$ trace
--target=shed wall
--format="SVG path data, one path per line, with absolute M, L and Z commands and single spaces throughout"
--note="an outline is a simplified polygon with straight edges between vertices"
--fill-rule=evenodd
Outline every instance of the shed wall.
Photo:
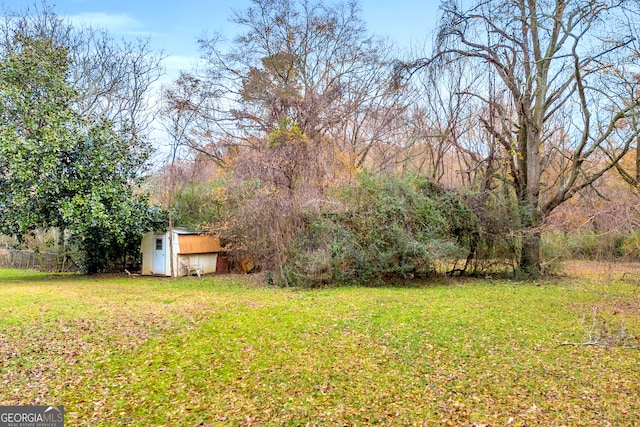
M 217 236 L 190 234 L 182 234 L 174 230 L 172 233 L 167 232 L 165 235 L 167 248 L 165 252 L 165 276 L 171 276 L 171 253 L 173 253 L 173 270 L 174 277 L 183 276 L 187 273 L 180 262 L 186 259 L 192 266 L 199 266 L 204 274 L 215 273 L 217 264 L 218 252 L 222 251 L 219 237 Z M 154 275 L 153 271 L 155 251 L 155 238 L 163 234 L 148 232 L 143 235 L 141 246 L 142 260 L 142 275 Z M 170 246 L 173 247 L 171 252 Z
M 201 268 L 203 274 L 210 274 L 216 272 L 217 259 L 218 255 L 217 253 L 209 253 L 207 254 L 192 254 L 186 255 L 180 254 L 178 257 L 178 265 L 182 265 L 181 261 L 183 260 L 187 262 L 193 266 L 197 266 Z M 181 267 L 178 272 L 178 276 L 185 276 L 187 272 Z
M 151 275 L 152 273 L 154 252 L 154 232 L 144 233 L 141 244 L 142 262 L 142 269 L 141 273 L 144 275 Z

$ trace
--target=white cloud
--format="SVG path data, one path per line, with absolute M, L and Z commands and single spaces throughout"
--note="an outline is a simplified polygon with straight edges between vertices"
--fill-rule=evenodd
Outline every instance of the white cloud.
M 112 14 L 100 12 L 88 12 L 67 16 L 67 18 L 73 25 L 85 25 L 97 28 L 105 28 L 112 32 L 123 33 L 129 33 L 139 29 L 142 25 L 139 21 L 127 14 Z

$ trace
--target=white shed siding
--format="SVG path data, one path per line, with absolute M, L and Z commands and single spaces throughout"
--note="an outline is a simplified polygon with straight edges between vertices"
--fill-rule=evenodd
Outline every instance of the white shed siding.
M 154 248 L 155 237 L 154 232 L 143 234 L 141 246 L 142 260 L 142 271 L 141 271 L 143 275 L 152 275 Z
M 216 269 L 218 252 L 185 254 L 181 254 L 178 235 L 185 234 L 192 234 L 182 230 L 173 230 L 172 232 L 160 233 L 149 232 L 144 234 L 141 245 L 142 259 L 142 275 L 151 275 L 158 274 L 153 271 L 155 242 L 156 238 L 160 236 L 164 236 L 167 247 L 165 254 L 165 271 L 163 275 L 171 277 L 171 258 L 173 255 L 173 276 L 178 277 L 186 275 L 186 271 L 180 261 L 187 260 L 192 266 L 201 268 L 203 274 L 215 273 Z M 168 250 L 171 244 L 173 250 Z
M 178 265 L 182 266 L 181 260 L 188 262 L 192 267 L 200 267 L 202 274 L 208 274 L 216 272 L 217 259 L 218 255 L 217 253 L 208 253 L 206 254 L 191 254 L 185 255 L 183 254 L 179 255 Z M 180 269 L 183 270 L 179 272 L 179 276 L 185 275 L 185 272 L 183 268 Z

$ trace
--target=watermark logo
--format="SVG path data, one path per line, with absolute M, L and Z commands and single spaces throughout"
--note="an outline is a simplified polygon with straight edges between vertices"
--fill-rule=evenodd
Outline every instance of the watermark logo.
M 64 427 L 64 406 L 0 406 L 0 427 Z

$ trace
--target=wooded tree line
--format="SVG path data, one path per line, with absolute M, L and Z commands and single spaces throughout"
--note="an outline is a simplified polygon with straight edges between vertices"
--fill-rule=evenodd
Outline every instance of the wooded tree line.
M 173 130 L 175 148 L 197 162 L 211 161 L 218 174 L 204 179 L 211 191 L 197 189 L 203 201 L 209 198 L 220 208 L 212 227 L 230 238 L 237 250 L 269 269 L 282 268 L 280 277 L 287 277 L 286 266 L 295 263 L 294 273 L 305 264 L 322 271 L 323 260 L 335 260 L 344 269 L 363 267 L 362 252 L 346 261 L 337 254 L 345 248 L 330 238 L 322 251 L 318 247 L 320 222 L 331 236 L 338 222 L 353 244 L 363 232 L 356 225 L 359 208 L 336 194 L 354 185 L 360 187 L 374 178 L 362 178 L 362 171 L 388 180 L 418 175 L 446 190 L 468 208 L 465 231 L 452 229 L 435 240 L 460 246 L 454 256 L 443 250 L 421 260 L 424 268 L 440 257 L 467 260 L 466 267 L 482 264 L 480 259 L 510 258 L 522 272 L 537 275 L 541 267 L 541 236 L 545 226 L 568 215 L 569 207 L 596 200 L 593 194 L 606 193 L 614 181 L 620 198 L 637 201 L 637 189 L 638 77 L 637 2 L 494 0 L 475 2 L 444 1 L 432 52 L 400 56 L 391 43 L 368 33 L 356 2 L 336 4 L 289 0 L 255 0 L 250 8 L 236 12 L 232 19 L 243 31 L 225 44 L 221 34 L 203 38 L 200 43 L 204 64 L 200 69 L 185 73 L 165 92 L 165 113 Z M 384 228 L 395 221 L 382 211 L 394 211 L 408 195 L 389 189 L 369 227 Z M 386 235 L 359 242 L 383 254 L 387 245 L 396 249 L 388 264 L 402 265 L 401 243 Z M 300 248 L 300 240 L 312 233 L 317 244 Z M 393 215 L 411 217 L 411 209 L 405 205 Z M 189 169 L 187 162 L 172 167 Z M 414 226 L 395 224 L 397 230 Z M 582 217 L 582 227 L 591 221 Z
M 487 0 L 479 2 L 443 1 L 432 52 L 399 53 L 392 42 L 368 33 L 357 2 L 338 3 L 306 0 L 253 0 L 251 6 L 230 16 L 240 30 L 231 40 L 220 34 L 208 34 L 199 41 L 202 58 L 198 69 L 184 70 L 176 81 L 164 88 L 158 112 L 172 149 L 165 167 L 152 180 L 153 197 L 172 213 L 173 224 L 206 227 L 222 235 L 238 265 L 272 271 L 271 279 L 280 283 L 362 281 L 429 274 L 439 262 L 453 271 L 482 271 L 498 260 L 508 260 L 515 269 L 535 276 L 541 271 L 541 232 L 552 223 L 559 232 L 588 227 L 602 231 L 637 232 L 638 145 L 638 1 L 603 2 L 588 0 Z M 141 129 L 151 122 L 144 117 L 145 84 L 136 91 L 132 80 L 114 78 L 111 82 L 130 82 L 116 94 L 102 73 L 101 92 L 91 97 L 92 75 L 82 75 L 82 60 L 71 56 L 67 41 L 61 45 L 72 73 L 65 70 L 62 87 L 75 90 L 68 108 L 82 117 L 100 118 L 103 130 L 115 134 L 134 160 L 136 173 L 123 176 L 122 182 L 136 182 L 148 144 Z M 119 47 L 136 54 L 122 56 L 143 65 L 146 86 L 155 78 L 159 60 L 142 45 Z M 91 54 L 85 60 L 104 61 L 87 69 L 119 69 L 106 61 L 114 56 Z M 7 178 L 13 176 L 5 162 L 3 188 L 14 188 Z M 53 221 L 30 221 L 25 227 L 56 225 Z M 105 53 L 96 44 L 83 51 Z M 131 63 L 119 62 L 124 77 Z M 57 41 L 46 32 L 43 40 Z M 34 186 L 24 185 L 24 195 Z

